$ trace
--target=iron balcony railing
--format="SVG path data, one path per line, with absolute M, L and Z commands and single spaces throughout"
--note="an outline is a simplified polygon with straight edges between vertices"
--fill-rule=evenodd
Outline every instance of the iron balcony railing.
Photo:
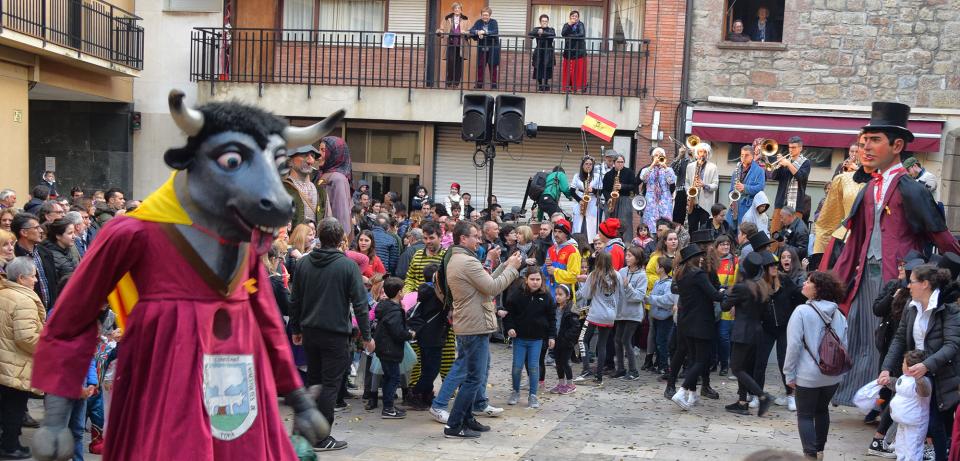
M 8 29 L 43 40 L 44 44 L 51 43 L 75 50 L 78 54 L 92 56 L 134 69 L 143 70 L 144 28 L 138 24 L 141 18 L 111 4 L 98 0 L 0 0 L 0 29 Z
M 190 77 L 195 81 L 259 83 L 262 91 L 263 84 L 275 83 L 332 86 L 457 89 L 472 90 L 481 83 L 478 74 L 479 52 L 486 49 L 479 41 L 461 36 L 458 45 L 452 45 L 448 35 L 356 31 L 196 28 L 192 31 Z M 582 46 L 586 56 L 577 63 L 564 57 L 565 39 L 555 38 L 553 51 L 536 52 L 536 40 L 528 36 L 500 35 L 497 87 L 492 87 L 488 68 L 481 88 L 510 92 L 578 93 L 603 96 L 645 97 L 649 40 L 584 39 Z M 534 59 L 552 55 L 551 77 L 546 86 L 538 82 Z M 564 69 L 580 66 L 582 85 L 563 77 Z M 463 56 L 461 74 L 457 79 L 456 55 Z

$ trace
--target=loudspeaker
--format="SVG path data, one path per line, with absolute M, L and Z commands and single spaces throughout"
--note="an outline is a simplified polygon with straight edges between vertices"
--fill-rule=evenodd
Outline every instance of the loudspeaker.
M 494 100 L 491 96 L 483 94 L 466 94 L 463 99 L 462 138 L 465 141 L 486 142 L 490 141 L 493 129 L 493 124 Z
M 500 95 L 496 99 L 495 133 L 494 138 L 496 142 L 521 143 L 526 129 L 524 125 L 525 98 L 516 96 Z

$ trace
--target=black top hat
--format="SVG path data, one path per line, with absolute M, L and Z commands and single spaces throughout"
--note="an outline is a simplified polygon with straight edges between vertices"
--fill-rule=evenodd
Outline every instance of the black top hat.
M 760 255 L 762 259 L 761 264 L 765 267 L 773 265 L 777 263 L 777 260 L 772 253 L 765 249 L 763 250 L 753 252 Z
M 700 229 L 690 233 L 690 243 L 711 243 L 715 241 L 712 231 L 708 229 Z
M 694 244 L 689 244 L 681 250 L 681 257 L 680 264 L 684 263 L 690 259 L 696 256 L 701 255 L 705 253 L 698 245 Z
M 890 130 L 898 132 L 903 135 L 907 142 L 912 142 L 915 136 L 907 128 L 908 119 L 910 114 L 910 106 L 904 104 L 893 102 L 873 102 L 870 122 L 861 129 L 864 131 L 871 131 Z
M 759 231 L 754 234 L 748 238 L 750 244 L 754 252 L 764 249 L 773 243 L 764 231 Z
M 947 253 L 943 254 L 941 260 L 937 263 L 938 267 L 947 269 L 950 271 L 952 278 L 956 279 L 959 273 L 960 275 L 960 256 L 952 252 Z
M 912 271 L 916 268 L 927 263 L 924 259 L 920 258 L 910 259 L 905 261 L 904 266 L 904 270 L 908 272 Z
M 764 266 L 763 262 L 764 258 L 759 252 L 752 252 L 747 255 L 747 257 L 743 260 L 742 265 L 743 279 L 748 280 L 752 280 L 757 278 L 762 274 L 762 270 Z

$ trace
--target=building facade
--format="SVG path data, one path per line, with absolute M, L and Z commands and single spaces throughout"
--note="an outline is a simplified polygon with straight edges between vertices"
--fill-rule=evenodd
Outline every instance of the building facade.
M 165 179 L 165 169 L 159 167 L 166 144 L 153 141 L 171 139 L 172 123 L 146 118 L 166 112 L 164 93 L 172 86 L 184 87 L 196 97 L 190 101 L 240 100 L 258 105 L 301 125 L 309 124 L 342 107 L 348 112 L 337 133 L 345 138 L 351 150 L 355 183 L 364 180 L 371 184 L 375 197 L 392 190 L 408 202 L 419 184 L 427 187 L 431 196 L 445 196 L 453 181 L 475 197 L 474 205 L 486 205 L 487 171 L 475 165 L 476 144 L 461 141 L 462 98 L 466 94 L 513 95 L 526 97 L 525 121 L 539 124 L 539 136 L 498 150 L 494 163 L 493 193 L 504 208 L 520 205 L 528 176 L 561 163 L 569 173 L 575 171 L 585 151 L 598 158 L 602 146 L 624 152 L 632 163 L 645 162 L 645 154 L 661 133 L 674 134 L 681 80 L 684 22 L 684 2 L 657 2 L 642 0 L 581 0 L 562 3 L 544 0 L 463 0 L 464 30 L 471 28 L 485 6 L 499 23 L 499 62 L 497 86 L 492 88 L 488 68 L 483 88 L 478 88 L 479 42 L 465 39 L 453 53 L 464 57 L 461 70 L 449 62 L 449 35 L 436 33 L 443 28 L 452 2 L 433 0 L 284 0 L 233 0 L 203 17 L 194 15 L 172 27 L 169 12 L 157 11 L 162 19 L 156 22 L 164 43 L 189 43 L 190 55 L 165 53 L 166 62 L 155 75 L 148 67 L 136 90 L 138 108 L 144 108 L 144 126 L 137 137 L 134 195 L 146 193 Z M 533 60 L 535 43 L 528 35 L 545 13 L 558 35 L 571 10 L 578 10 L 585 28 L 584 85 L 563 87 L 564 41 L 559 35 L 554 43 L 552 75 L 548 88 L 538 88 Z M 580 126 L 588 109 L 619 125 L 610 143 L 581 133 Z M 143 9 L 159 0 L 137 2 L 146 25 L 153 27 L 153 15 Z
M 813 165 L 808 189 L 814 208 L 823 194 L 823 185 L 830 180 L 835 167 L 842 162 L 849 145 L 855 143 L 858 129 L 869 120 L 871 102 L 885 100 L 906 103 L 913 107 L 909 128 L 918 136 L 908 147 L 924 167 L 942 179 L 938 197 L 945 204 L 949 228 L 960 231 L 960 188 L 956 171 L 960 120 L 960 4 L 956 0 L 936 1 L 910 0 L 887 2 L 876 0 L 783 0 L 767 1 L 695 0 L 691 39 L 692 51 L 689 66 L 689 95 L 685 129 L 715 143 L 715 155 L 724 183 L 720 193 L 723 203 L 740 146 L 758 137 L 774 138 L 784 146 L 789 136 L 801 136 Z M 742 21 L 745 40 L 734 33 L 737 19 Z M 760 8 L 767 8 L 767 21 L 760 21 Z M 770 197 L 775 186 L 767 187 Z
M 61 187 L 80 187 L 88 192 L 110 186 L 128 186 L 132 176 L 131 129 L 133 82 L 143 67 L 143 28 L 138 17 L 131 13 L 135 9 L 134 0 L 117 0 L 112 3 L 99 0 L 84 1 L 46 0 L 23 2 L 3 0 L 0 4 L 0 128 L 4 136 L 4 168 L 0 170 L 0 184 L 17 190 L 20 201 L 26 201 L 31 187 L 39 182 L 44 170 L 55 170 Z

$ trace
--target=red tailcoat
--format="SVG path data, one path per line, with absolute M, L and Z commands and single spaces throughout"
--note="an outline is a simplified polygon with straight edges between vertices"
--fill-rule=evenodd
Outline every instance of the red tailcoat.
M 97 341 L 97 318 L 111 290 L 125 273 L 130 272 L 140 296 L 120 344 L 104 456 L 104 460 L 264 460 L 293 461 L 297 460 L 278 410 L 277 397 L 301 387 L 267 274 L 252 249 L 242 252 L 245 256 L 230 284 L 225 286 L 197 255 L 174 226 L 119 216 L 106 224 L 61 296 L 36 348 L 33 385 L 44 392 L 78 399 Z
M 950 232 L 943 226 L 938 230 L 922 229 L 917 233 L 909 221 L 911 215 L 904 207 L 909 206 L 915 207 L 912 213 L 935 214 L 941 225 L 943 221 L 936 209 L 928 210 L 929 203 L 905 203 L 900 189 L 902 177 L 905 173 L 900 171 L 892 180 L 883 199 L 884 203 L 879 212 L 883 213 L 880 218 L 882 258 L 882 277 L 884 282 L 898 278 L 898 262 L 911 250 L 921 250 L 926 243 L 931 241 L 943 252 L 954 252 L 960 254 L 960 246 Z M 842 312 L 846 314 L 859 288 L 865 266 L 870 238 L 875 223 L 875 180 L 871 180 L 861 191 L 855 202 L 846 223 L 849 230 L 849 234 L 842 252 L 833 268 L 842 283 L 846 283 L 849 289 L 845 301 L 840 305 Z

